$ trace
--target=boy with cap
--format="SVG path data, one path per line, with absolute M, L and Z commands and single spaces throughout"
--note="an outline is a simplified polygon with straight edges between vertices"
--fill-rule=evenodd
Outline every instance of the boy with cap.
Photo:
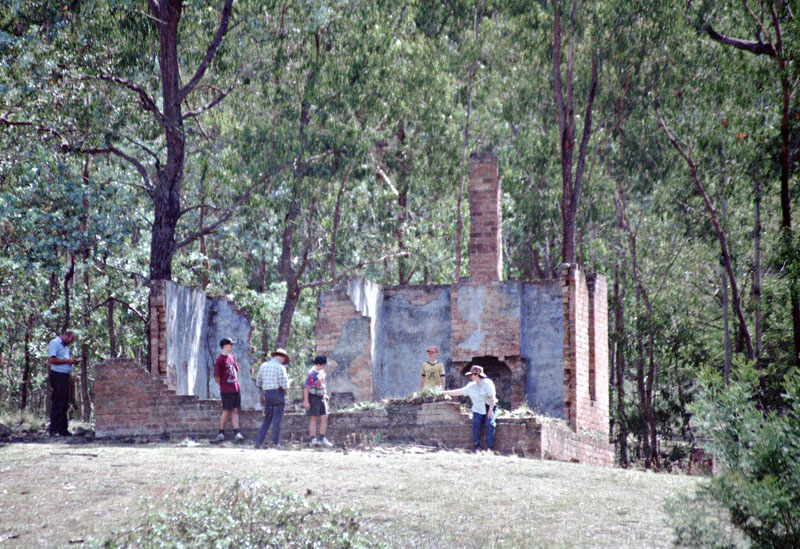
M 454 396 L 468 396 L 472 403 L 473 420 L 472 425 L 473 443 L 476 451 L 479 447 L 481 426 L 486 425 L 486 441 L 488 450 L 492 450 L 494 443 L 497 413 L 496 400 L 496 392 L 494 384 L 485 374 L 481 366 L 473 365 L 466 375 L 471 378 L 471 382 L 461 389 L 443 391 L 445 395 Z
M 430 346 L 427 350 L 428 356 L 428 360 L 422 364 L 422 377 L 420 385 L 420 391 L 428 390 L 439 387 L 443 390 L 445 389 L 445 374 L 444 365 L 436 359 L 439 351 L 437 346 Z
M 223 409 L 219 425 L 219 433 L 214 442 L 220 442 L 225 441 L 224 430 L 229 414 L 235 435 L 234 440 L 239 443 L 245 439 L 239 430 L 239 410 L 241 406 L 240 387 L 238 380 L 238 374 L 239 368 L 235 358 L 232 354 L 233 342 L 230 338 L 224 338 L 220 341 L 221 353 L 215 361 L 215 379 L 219 386 Z
M 327 358 L 323 354 L 315 357 L 313 366 L 308 372 L 304 386 L 304 405 L 306 413 L 310 418 L 309 427 L 310 445 L 315 446 L 321 445 L 329 448 L 333 446 L 326 436 L 327 422 L 327 408 L 328 396 L 326 390 L 326 379 L 325 368 L 327 364 Z M 316 435 L 316 431 L 318 419 L 320 439 Z

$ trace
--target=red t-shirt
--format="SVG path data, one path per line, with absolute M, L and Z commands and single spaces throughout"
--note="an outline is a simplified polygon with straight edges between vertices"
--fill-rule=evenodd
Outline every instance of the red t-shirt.
M 240 388 L 238 381 L 238 372 L 239 368 L 234 356 L 232 354 L 224 355 L 220 354 L 216 360 L 215 365 L 215 378 L 219 378 L 220 393 L 234 393 L 239 392 Z

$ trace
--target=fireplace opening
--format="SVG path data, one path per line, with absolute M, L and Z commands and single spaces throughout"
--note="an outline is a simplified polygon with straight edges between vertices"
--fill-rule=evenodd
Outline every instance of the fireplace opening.
M 484 371 L 488 378 L 494 382 L 497 395 L 498 406 L 509 411 L 512 407 L 512 374 L 511 370 L 507 364 L 496 357 L 490 356 L 482 356 L 473 358 L 471 362 L 462 367 L 461 374 L 464 375 L 468 372 L 472 365 L 477 365 L 483 367 Z

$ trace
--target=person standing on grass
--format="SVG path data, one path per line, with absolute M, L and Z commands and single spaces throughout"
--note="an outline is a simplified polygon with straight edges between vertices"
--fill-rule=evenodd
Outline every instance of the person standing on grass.
M 255 440 L 255 447 L 259 448 L 264 441 L 268 430 L 272 425 L 272 443 L 277 448 L 281 448 L 279 442 L 281 423 L 285 407 L 285 395 L 289 384 L 286 367 L 290 360 L 288 353 L 281 347 L 272 353 L 271 360 L 264 362 L 259 370 L 255 386 L 262 390 L 261 401 L 264 406 L 265 417 Z
M 49 431 L 49 437 L 62 436 L 67 437 L 72 435 L 68 429 L 68 415 L 69 395 L 71 383 L 71 374 L 73 366 L 79 362 L 79 358 L 71 358 L 68 346 L 75 341 L 75 333 L 67 330 L 57 337 L 50 341 L 48 346 L 49 380 L 52 392 Z
M 487 378 L 481 366 L 473 365 L 467 374 L 472 380 L 462 389 L 448 390 L 444 391 L 444 395 L 455 396 L 468 396 L 472 403 L 473 420 L 472 429 L 474 449 L 478 450 L 480 446 L 480 434 L 482 426 L 486 426 L 486 441 L 488 451 L 493 449 L 495 435 L 497 411 L 495 386 L 491 379 Z
M 439 387 L 443 390 L 445 389 L 445 374 L 444 365 L 437 360 L 439 349 L 435 346 L 430 346 L 427 350 L 428 360 L 422 364 L 422 376 L 420 386 L 420 391 L 428 390 Z
M 329 398 L 326 391 L 326 379 L 325 368 L 327 364 L 327 358 L 323 354 L 314 358 L 314 365 L 308 373 L 304 385 L 304 405 L 307 415 L 310 416 L 309 427 L 310 445 L 315 446 L 333 447 L 333 445 L 326 436 L 328 418 L 327 413 L 327 406 Z M 315 435 L 318 421 L 320 439 Z
M 239 412 L 241 404 L 240 386 L 238 380 L 239 367 L 232 352 L 234 343 L 230 338 L 223 338 L 219 344 L 222 351 L 215 362 L 215 379 L 219 386 L 223 409 L 219 424 L 219 433 L 214 442 L 221 442 L 225 440 L 224 429 L 229 416 L 235 433 L 234 439 L 237 443 L 245 440 L 239 429 Z

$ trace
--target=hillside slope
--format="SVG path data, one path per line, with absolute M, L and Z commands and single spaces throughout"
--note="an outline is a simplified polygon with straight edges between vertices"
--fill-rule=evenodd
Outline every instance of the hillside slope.
M 136 522 L 144 512 L 144 497 L 157 502 L 182 482 L 216 482 L 234 478 L 271 479 L 285 488 L 334 506 L 350 506 L 361 510 L 367 528 L 395 547 L 668 547 L 673 538 L 661 506 L 667 497 L 690 489 L 699 482 L 697 478 L 595 467 L 579 464 L 531 460 L 514 457 L 441 451 L 412 446 L 323 451 L 306 449 L 258 450 L 246 446 L 211 446 L 206 443 L 127 445 L 49 443 L 45 444 L 11 444 L 0 448 L 0 539 L 19 547 L 62 546 L 109 536 L 113 531 Z

